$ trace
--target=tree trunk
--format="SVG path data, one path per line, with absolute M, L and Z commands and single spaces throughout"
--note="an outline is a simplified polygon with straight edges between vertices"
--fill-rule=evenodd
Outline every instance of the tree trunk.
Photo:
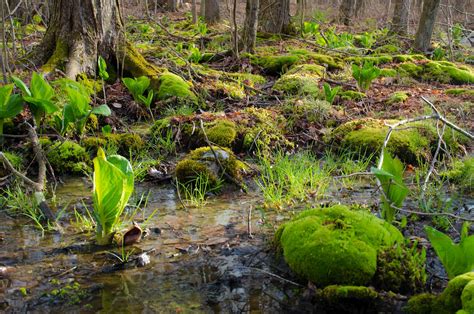
M 218 22 L 220 19 L 219 1 L 217 0 L 205 0 L 206 2 L 205 7 L 204 18 L 206 22 L 207 23 L 212 24 Z
M 440 4 L 440 0 L 425 0 L 423 5 L 423 9 L 417 31 L 415 36 L 415 40 L 414 45 L 417 50 L 421 51 L 426 52 L 429 48 L 434 26 L 436 18 L 439 8 Z
M 355 1 L 354 10 L 354 16 L 359 17 L 363 16 L 364 13 L 366 9 L 367 5 L 367 0 L 357 0 Z
M 42 42 L 33 54 L 37 62 L 45 63 L 42 70 L 49 72 L 58 67 L 63 67 L 67 77 L 74 79 L 79 73 L 94 74 L 96 70 L 98 57 L 102 56 L 109 64 L 115 65 L 135 76 L 145 75 L 153 77 L 157 75 L 157 68 L 147 63 L 141 55 L 135 51 L 133 47 L 127 43 L 125 39 L 122 19 L 119 4 L 120 0 L 51 0 L 51 9 L 52 13 L 48 27 Z
M 246 52 L 253 53 L 255 52 L 256 39 L 258 23 L 259 0 L 246 0 L 246 15 L 242 37 L 242 50 Z
M 192 14 L 193 24 L 197 24 L 198 20 L 197 4 L 197 0 L 192 0 Z
M 396 0 L 394 10 L 391 29 L 392 32 L 397 34 L 404 35 L 408 33 L 408 23 L 410 4 L 410 0 Z
M 268 33 L 288 33 L 290 30 L 290 0 L 261 0 L 259 8 L 259 14 L 258 18 L 261 30 Z
M 339 14 L 338 19 L 339 22 L 345 25 L 350 25 L 355 12 L 355 0 L 342 0 L 339 10 Z

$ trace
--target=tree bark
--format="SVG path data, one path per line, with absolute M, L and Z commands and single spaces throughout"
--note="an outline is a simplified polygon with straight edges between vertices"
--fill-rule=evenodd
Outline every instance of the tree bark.
M 246 0 L 246 15 L 242 37 L 242 50 L 246 52 L 253 53 L 255 52 L 256 39 L 258 24 L 259 0 Z
M 339 10 L 339 12 L 338 21 L 343 24 L 347 26 L 351 24 L 351 20 L 354 16 L 355 12 L 355 0 L 342 0 Z
M 108 63 L 124 70 L 135 76 L 145 75 L 150 76 L 156 76 L 158 70 L 152 65 L 148 64 L 140 54 L 135 51 L 133 47 L 126 42 L 124 35 L 124 30 L 122 18 L 120 11 L 120 0 L 51 0 L 51 9 L 52 13 L 48 27 L 42 42 L 33 54 L 37 62 L 44 63 L 43 70 L 49 72 L 58 67 L 64 67 L 64 71 L 67 77 L 74 79 L 80 73 L 85 73 L 92 76 L 96 71 L 98 57 L 102 56 Z
M 206 22 L 207 23 L 212 24 L 218 22 L 220 19 L 219 1 L 217 0 L 205 0 L 205 7 L 204 18 Z
M 402 35 L 408 34 L 408 23 L 410 4 L 410 0 L 396 0 L 394 10 L 392 21 L 391 32 Z
M 259 14 L 258 18 L 261 30 L 268 33 L 288 33 L 290 30 L 290 0 L 260 0 L 259 10 Z
M 414 45 L 417 50 L 421 51 L 426 52 L 429 48 L 434 26 L 436 18 L 439 8 L 440 4 L 440 0 L 425 0 L 423 5 L 423 9 L 417 31 L 415 36 L 415 40 Z

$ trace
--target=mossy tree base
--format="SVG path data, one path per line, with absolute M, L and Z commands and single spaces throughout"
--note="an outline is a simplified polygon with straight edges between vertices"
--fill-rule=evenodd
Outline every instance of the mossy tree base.
M 159 72 L 158 68 L 148 63 L 131 45 L 126 42 L 124 35 L 124 29 L 119 2 L 115 0 L 53 0 L 51 6 L 52 14 L 49 25 L 43 40 L 36 50 L 32 54 L 31 59 L 38 64 L 43 64 L 43 72 L 50 72 L 57 68 L 62 69 L 68 78 L 75 79 L 79 73 L 85 73 L 92 76 L 96 71 L 98 57 L 102 56 L 109 64 L 114 65 L 121 71 L 127 72 L 136 77 L 144 75 L 148 76 L 156 83 Z

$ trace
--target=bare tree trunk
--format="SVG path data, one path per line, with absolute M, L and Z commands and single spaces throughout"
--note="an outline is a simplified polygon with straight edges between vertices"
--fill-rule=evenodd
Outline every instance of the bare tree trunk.
M 217 0 L 205 0 L 206 4 L 205 5 L 204 17 L 206 22 L 210 24 L 218 22 L 220 19 L 219 1 Z
M 339 14 L 338 19 L 339 22 L 345 25 L 350 25 L 355 13 L 355 0 L 342 0 L 339 10 Z
M 197 4 L 197 0 L 192 0 L 192 12 L 193 24 L 197 24 L 198 20 Z
M 440 4 L 440 0 L 425 0 L 424 2 L 423 9 L 417 31 L 415 36 L 415 40 L 414 44 L 416 49 L 420 51 L 426 52 L 429 48 L 434 26 L 436 18 L 439 8 Z
M 410 4 L 410 0 L 396 0 L 394 10 L 391 29 L 392 32 L 397 34 L 404 35 L 408 33 L 408 23 Z
M 199 16 L 203 18 L 204 18 L 205 14 L 206 1 L 208 0 L 201 0 L 200 3 L 200 9 Z
M 246 0 L 246 15 L 242 37 L 242 50 L 246 52 L 253 53 L 255 52 L 256 39 L 258 24 L 259 0 Z
M 354 16 L 359 17 L 360 17 L 364 14 L 367 4 L 367 0 L 355 0 Z
M 290 31 L 290 0 L 261 0 L 259 8 L 259 16 L 258 18 L 261 30 L 265 32 L 272 33 L 286 33 Z
M 125 41 L 123 25 L 120 9 L 120 0 L 51 0 L 51 16 L 48 28 L 42 42 L 36 50 L 33 55 L 37 62 L 44 63 L 43 70 L 47 72 L 63 66 L 67 76 L 73 79 L 80 73 L 95 74 L 98 56 L 101 56 L 110 64 L 123 66 L 124 70 L 135 76 L 145 75 L 153 77 L 158 73 L 157 68 L 150 64 Z

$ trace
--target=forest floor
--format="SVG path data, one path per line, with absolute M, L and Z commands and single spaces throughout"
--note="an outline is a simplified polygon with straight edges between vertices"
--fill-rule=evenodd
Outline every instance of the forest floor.
M 286 36 L 259 34 L 255 54 L 242 54 L 238 60 L 229 54 L 231 37 L 229 25 L 205 26 L 192 24 L 189 16 L 178 13 L 160 16 L 153 20 L 128 19 L 127 39 L 153 64 L 184 79 L 185 85 L 172 86 L 165 98 L 154 101 L 150 111 L 132 96 L 121 80 L 108 82 L 94 94 L 93 105 L 108 104 L 113 111 L 110 117 L 101 117 L 88 128 L 85 136 L 69 136 L 89 153 L 89 171 L 84 175 L 73 174 L 51 161 L 51 165 L 59 175 L 52 202 L 58 214 L 57 226 L 40 231 L 29 220 L 11 209 L 28 202 L 22 193 L 12 193 L 15 182 L 10 178 L 2 184 L 9 193 L 0 213 L 3 223 L 0 227 L 0 312 L 99 311 L 139 312 L 317 312 L 402 313 L 410 294 L 379 291 L 378 299 L 358 304 L 328 304 L 317 292 L 318 288 L 293 273 L 275 250 L 273 239 L 277 227 L 304 209 L 337 204 L 357 205 L 380 216 L 380 192 L 369 168 L 375 167 L 389 126 L 400 120 L 433 114 L 433 108 L 420 97 L 426 97 L 444 117 L 469 132 L 474 131 L 474 84 L 473 49 L 459 46 L 452 61 L 447 60 L 448 51 L 441 48 L 430 56 L 411 53 L 409 40 L 390 35 L 386 30 L 371 30 L 353 34 L 339 26 L 311 32 L 311 24 L 303 35 Z M 434 121 L 402 125 L 386 148 L 405 165 L 404 178 L 410 192 L 394 223 L 418 250 L 427 249 L 426 271 L 428 275 L 422 291 L 439 293 L 449 280 L 422 228 L 431 225 L 458 239 L 463 219 L 474 220 L 472 141 Z M 107 125 L 113 134 L 136 134 L 127 141 L 106 143 L 107 153 L 120 153 L 131 160 L 135 173 L 136 187 L 124 223 L 139 222 L 149 235 L 129 248 L 102 248 L 91 244 L 93 223 L 87 208 L 92 208 L 90 161 L 96 152 L 93 139 L 109 139 Z M 205 199 L 176 187 L 175 167 L 191 150 L 206 145 L 202 132 L 210 134 L 221 121 L 229 122 L 212 138 L 219 151 L 232 151 L 246 166 L 238 180 L 224 183 L 220 193 L 204 191 Z M 3 146 L 28 158 L 26 142 L 7 137 Z M 368 72 L 380 72 L 374 80 L 355 80 L 353 65 L 361 67 L 366 63 Z M 431 178 L 423 189 L 423 182 L 437 146 L 443 148 Z M 16 127 L 29 115 L 22 115 L 5 127 L 5 133 L 20 134 Z M 37 24 L 35 33 L 25 38 L 23 44 L 32 45 L 42 37 Z M 152 259 L 145 267 L 136 267 L 142 252 Z M 45 135 L 54 133 L 52 123 L 42 131 Z M 31 72 L 18 73 L 28 83 Z M 88 79 L 83 82 L 94 87 L 99 80 Z M 49 78 L 53 81 L 61 76 L 55 72 Z M 317 174 L 304 172 L 309 168 L 317 169 Z M 34 170 L 26 165 L 26 172 L 34 174 Z M 273 181 L 268 179 L 272 174 L 279 177 Z

